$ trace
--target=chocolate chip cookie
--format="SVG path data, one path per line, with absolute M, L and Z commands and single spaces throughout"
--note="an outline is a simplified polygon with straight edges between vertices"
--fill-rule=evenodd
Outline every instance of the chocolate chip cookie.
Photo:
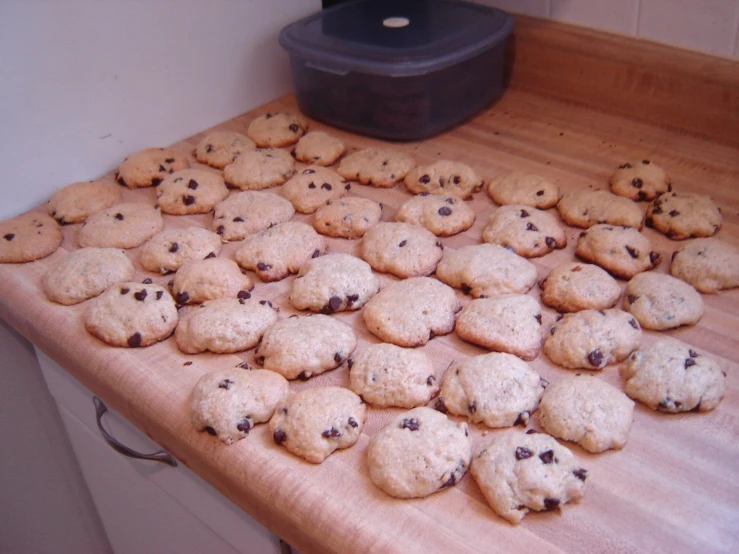
M 650 241 L 636 229 L 629 227 L 618 227 L 600 224 L 592 227 L 580 235 L 575 253 L 586 261 L 595 263 L 616 277 L 629 279 L 638 273 L 652 269 L 660 263 L 661 255 L 652 249 Z
M 494 177 L 490 181 L 487 188 L 488 195 L 499 205 L 520 204 L 541 209 L 548 209 L 554 207 L 560 199 L 559 187 L 550 180 L 541 176 L 529 173 L 517 172 L 507 172 Z
M 676 240 L 699 237 L 709 237 L 715 234 L 720 229 L 722 222 L 721 210 L 712 200 L 710 196 L 691 193 L 677 193 L 673 192 L 656 198 L 648 207 L 645 223 L 648 227 L 652 227 L 663 233 L 669 238 Z
M 561 249 L 567 246 L 567 239 L 564 228 L 552 214 L 532 207 L 518 204 L 511 204 L 499 208 L 491 215 L 487 227 L 483 230 L 482 240 L 487 243 L 498 244 L 505 247 L 511 247 L 516 254 L 526 257 L 538 257 L 549 253 L 555 249 Z
M 163 213 L 179 215 L 208 213 L 213 210 L 216 205 L 227 197 L 229 192 L 221 175 L 213 171 L 202 169 L 194 168 L 177 171 L 165 177 L 157 189 L 157 203 Z
M 672 190 L 670 178 L 664 170 L 656 164 L 647 159 L 629 162 L 620 165 L 610 178 L 611 189 L 615 194 L 635 200 L 652 200 L 664 193 Z
M 260 190 L 277 186 L 286 182 L 295 173 L 295 162 L 288 152 L 277 149 L 265 149 L 245 152 L 241 155 L 231 164 L 225 167 L 224 172 L 225 182 L 232 187 L 244 190 Z
M 186 155 L 167 148 L 147 148 L 130 155 L 124 159 L 115 174 L 115 178 L 119 184 L 133 188 L 139 188 L 159 185 L 167 175 L 189 167 L 189 162 Z
M 307 129 L 307 123 L 302 116 L 296 114 L 284 113 L 267 113 L 258 117 L 251 122 L 247 130 L 247 135 L 260 147 L 281 147 L 290 145 L 296 143 L 305 133 Z
M 381 188 L 388 188 L 394 186 L 399 181 L 403 180 L 408 173 L 415 165 L 415 161 L 408 155 L 397 150 L 391 150 L 368 148 L 350 154 L 344 157 L 339 164 L 337 172 L 346 179 Z
M 722 290 L 739 287 L 739 248 L 723 240 L 712 238 L 695 239 L 673 253 L 670 271 L 672 275 L 690 284 L 702 293 L 716 293 Z
M 139 246 L 164 229 L 164 222 L 159 209 L 145 203 L 125 202 L 92 214 L 83 225 L 78 234 L 78 242 L 81 247 L 107 247 L 127 249 Z
M 145 243 L 141 249 L 139 261 L 143 267 L 149 271 L 165 274 L 177 271 L 183 265 L 188 262 L 217 256 L 221 250 L 222 246 L 221 239 L 217 234 L 197 226 L 188 226 L 190 227 L 166 229 Z
M 55 192 L 51 197 L 47 205 L 48 214 L 55 218 L 61 225 L 73 223 L 83 222 L 93 213 L 110 207 L 121 202 L 121 188 L 114 183 L 103 181 L 92 181 L 90 182 L 80 182 L 71 184 Z
M 429 165 L 416 167 L 406 175 L 404 182 L 409 191 L 414 194 L 424 192 L 447 196 L 451 196 L 462 199 L 471 199 L 474 192 L 478 192 L 482 187 L 484 183 L 478 174 L 469 166 L 463 163 L 449 160 L 439 160 Z
M 621 296 L 621 289 L 617 281 L 604 270 L 596 265 L 577 262 L 571 262 L 554 268 L 540 283 L 541 291 L 541 302 L 561 312 L 574 312 L 586 309 L 604 309 L 613 307 Z
M 358 197 L 346 197 L 335 200 L 330 200 L 324 205 L 318 208 L 313 219 L 313 226 L 320 234 L 332 237 L 354 239 L 361 238 L 369 228 L 377 224 L 382 216 L 382 204 L 366 198 Z
M 342 140 L 337 137 L 322 131 L 313 131 L 301 137 L 296 146 L 294 155 L 296 159 L 304 163 L 322 166 L 328 166 L 333 165 L 346 150 L 345 146 Z
M 360 252 L 361 257 L 370 264 L 374 270 L 384 273 L 390 273 L 398 277 L 403 278 L 428 275 L 433 273 L 443 254 L 443 247 L 434 234 L 419 225 L 400 222 L 381 222 L 369 229 L 364 235 Z
M 624 309 L 634 315 L 644 328 L 658 330 L 672 329 L 685 325 L 695 325 L 703 315 L 704 305 L 700 294 L 690 284 L 669 275 L 650 272 L 638 274 L 629 281 L 624 296 Z
M 244 276 L 235 261 L 225 258 L 209 258 L 201 260 L 191 261 L 184 264 L 178 269 L 173 279 L 171 288 L 173 296 L 179 305 L 196 304 L 218 298 L 249 298 L 249 292 L 254 288 L 254 284 L 248 276 Z
M 312 165 L 299 171 L 283 185 L 281 194 L 292 203 L 296 211 L 308 214 L 313 213 L 327 202 L 341 197 L 350 189 L 350 185 L 337 173 L 329 168 Z
M 248 236 L 270 228 L 290 220 L 295 211 L 291 203 L 287 200 L 273 193 L 261 191 L 243 191 L 231 195 L 216 206 L 211 228 L 224 242 L 240 240 Z
M 23 263 L 33 261 L 47 256 L 54 252 L 62 244 L 63 236 L 58 224 L 53 218 L 45 214 L 30 212 L 0 222 L 0 263 Z
M 643 225 L 644 215 L 642 208 L 636 203 L 628 199 L 617 196 L 606 191 L 598 190 L 594 191 L 578 191 L 565 193 L 556 206 L 563 221 L 570 225 L 583 228 L 587 228 L 597 224 L 622 225 L 641 229 Z
M 194 150 L 194 154 L 198 162 L 203 163 L 215 168 L 222 169 L 231 164 L 242 154 L 246 152 L 255 150 L 256 144 L 248 137 L 240 133 L 228 131 L 216 131 L 207 134 L 198 144 Z
M 449 196 L 430 195 L 426 193 L 422 193 L 403 203 L 396 214 L 396 221 L 406 222 L 423 226 L 437 236 L 451 236 L 467 230 L 473 225 L 476 216 L 474 210 L 462 200 Z

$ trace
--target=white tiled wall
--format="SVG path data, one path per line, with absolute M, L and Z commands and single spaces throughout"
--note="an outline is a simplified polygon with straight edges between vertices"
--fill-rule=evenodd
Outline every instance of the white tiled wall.
M 739 0 L 474 0 L 479 3 L 497 7 L 512 12 L 538 16 L 631 36 L 636 36 L 662 43 L 729 58 L 739 59 Z

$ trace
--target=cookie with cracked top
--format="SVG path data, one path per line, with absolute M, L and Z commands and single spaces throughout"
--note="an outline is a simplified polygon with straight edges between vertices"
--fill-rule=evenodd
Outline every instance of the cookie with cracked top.
M 84 314 L 84 325 L 88 332 L 111 346 L 124 347 L 145 347 L 165 339 L 173 333 L 178 323 L 178 313 L 174 300 L 166 289 L 154 284 L 143 284 L 129 281 L 115 285 L 99 296 L 90 301 Z
M 329 201 L 337 199 L 345 195 L 350 188 L 349 184 L 337 173 L 332 169 L 313 165 L 300 170 L 282 186 L 281 194 L 292 203 L 296 211 L 307 214 L 313 213 Z
M 163 213 L 179 215 L 208 213 L 213 210 L 216 205 L 228 196 L 229 192 L 221 175 L 211 170 L 195 168 L 177 171 L 165 177 L 157 188 L 157 203 Z
M 576 254 L 581 258 L 589 262 L 593 262 L 617 277 L 629 279 L 638 273 L 649 270 L 657 266 L 661 261 L 661 255 L 652 249 L 650 241 L 636 229 L 629 227 L 617 227 L 610 225 L 598 224 L 580 234 L 576 250 Z
M 709 237 L 717 233 L 721 226 L 722 220 L 721 210 L 708 195 L 689 193 L 673 193 L 657 197 L 648 207 L 645 223 L 648 227 L 652 227 L 674 240 L 699 237 Z
M 395 407 L 407 409 L 426 404 L 437 394 L 439 387 L 433 365 L 427 354 L 421 349 L 409 349 L 386 343 L 370 345 L 356 353 L 350 358 L 349 388 L 359 395 L 365 401 L 376 407 Z
M 45 214 L 30 212 L 0 222 L 0 263 L 23 263 L 33 261 L 47 256 L 54 252 L 61 245 L 63 238 L 61 230 L 56 220 Z
M 390 273 L 401 278 L 430 275 L 435 269 L 443 254 L 443 246 L 436 236 L 422 226 L 400 222 L 380 222 L 365 233 L 361 245 L 360 256 L 371 265 L 374 270 L 384 273 Z
M 482 346 L 491 350 L 513 354 L 527 360 L 532 360 L 537 357 L 543 341 L 541 326 L 542 322 L 541 306 L 533 297 L 519 294 L 506 294 L 489 298 L 473 300 L 462 310 L 457 318 L 455 329 L 458 336 L 465 341 Z
M 207 351 L 217 353 L 231 353 L 240 352 L 253 348 L 258 344 L 267 328 L 277 321 L 277 309 L 265 301 L 260 302 L 253 298 L 217 298 L 203 303 L 195 309 L 189 311 L 181 317 L 175 333 L 175 339 L 180 350 L 188 355 Z
M 457 198 L 450 196 L 431 195 L 423 193 L 410 199 L 403 203 L 396 214 L 396 221 L 411 223 L 423 226 L 437 236 L 445 237 L 455 235 L 468 229 L 473 225 L 476 216 L 474 210 L 463 201 Z
M 247 135 L 260 147 L 271 147 L 275 148 L 287 146 L 296 143 L 305 133 L 307 129 L 307 123 L 303 117 L 297 114 L 285 113 L 267 113 L 254 119 L 249 125 L 247 131 Z
M 704 305 L 701 295 L 690 284 L 669 275 L 650 272 L 637 274 L 629 281 L 624 296 L 624 309 L 634 315 L 644 328 L 658 330 L 672 329 L 685 325 L 695 325 L 703 315 Z
M 249 277 L 243 274 L 237 264 L 232 260 L 225 258 L 206 258 L 206 259 L 187 262 L 178 269 L 172 281 L 171 292 L 178 304 L 197 304 L 217 298 L 249 298 L 249 292 L 254 288 L 254 284 Z
M 288 379 L 306 379 L 334 369 L 342 364 L 352 353 L 356 347 L 357 340 L 352 328 L 337 319 L 324 315 L 319 314 L 285 319 L 275 323 L 267 329 L 255 354 L 255 359 L 265 368 L 279 373 Z
M 481 423 L 492 428 L 510 427 L 514 425 L 527 425 L 530 416 L 536 409 L 547 383 L 525 362 L 513 355 L 505 353 L 491 353 L 452 362 L 446 371 L 441 382 L 440 393 L 435 405 L 438 410 L 467 418 L 473 423 Z
M 164 229 L 164 223 L 160 210 L 146 203 L 125 202 L 92 214 L 78 232 L 78 242 L 81 247 L 109 247 L 127 249 L 139 246 Z
M 499 245 L 487 244 L 465 246 L 456 250 L 445 250 L 444 255 L 436 270 L 436 276 L 443 282 L 475 297 L 481 298 L 510 293 L 526 293 L 534 286 L 538 276 L 536 266 L 524 258 Z
M 263 191 L 243 191 L 231 195 L 216 206 L 211 228 L 225 242 L 238 240 L 288 221 L 294 215 L 295 211 L 291 203 L 277 194 Z
M 432 194 L 451 196 L 462 199 L 471 199 L 473 193 L 478 192 L 482 187 L 484 182 L 476 172 L 468 165 L 460 162 L 445 160 L 439 160 L 427 166 L 419 166 L 414 168 L 406 175 L 404 182 L 409 191 L 414 194 L 425 192 Z
M 303 264 L 293 284 L 289 299 L 292 306 L 299 310 L 309 310 L 326 314 L 360 309 L 371 297 L 379 291 L 379 281 L 368 264 L 357 257 L 341 253 L 333 253 L 309 260 Z
M 672 190 L 670 178 L 663 168 L 647 159 L 632 161 L 620 165 L 610 178 L 610 184 L 612 193 L 635 200 L 652 200 L 662 194 Z
M 554 268 L 540 283 L 541 291 L 541 300 L 544 304 L 561 312 L 575 312 L 586 309 L 604 309 L 613 307 L 621 296 L 621 289 L 617 281 L 603 269 L 596 265 L 577 262 L 571 262 Z
M 199 380 L 191 392 L 189 403 L 190 419 L 196 430 L 207 432 L 228 445 L 247 437 L 249 433 L 257 424 L 269 422 L 277 406 L 285 400 L 289 392 L 288 382 L 281 375 L 265 370 L 244 370 L 237 367 L 205 373 Z
M 345 197 L 335 200 L 330 200 L 324 205 L 318 208 L 313 219 L 313 226 L 320 234 L 332 237 L 354 239 L 361 238 L 369 228 L 377 224 L 382 216 L 382 204 L 366 198 L 358 197 Z
M 505 247 L 511 247 L 515 253 L 525 257 L 537 257 L 545 255 L 556 249 L 561 249 L 567 246 L 567 239 L 564 228 L 553 215 L 542 210 L 519 204 L 511 204 L 499 208 L 490 217 L 488 224 L 483 232 L 482 239 L 485 243 L 499 244 Z
M 322 131 L 313 131 L 300 138 L 296 146 L 294 155 L 296 159 L 304 163 L 322 166 L 329 166 L 334 164 L 346 150 L 345 146 L 342 140 L 335 136 Z
M 672 254 L 672 260 L 670 270 L 671 275 L 680 279 L 690 284 L 702 293 L 717 293 L 722 290 L 739 287 L 739 248 L 723 240 L 712 238 L 702 238 L 691 241 Z
M 217 256 L 220 252 L 222 247 L 222 241 L 217 234 L 197 226 L 190 226 L 183 228 L 166 229 L 153 237 L 141 247 L 139 261 L 143 267 L 149 271 L 165 274 L 177 271 L 183 265 L 188 262 Z
M 233 163 L 226 166 L 224 170 L 224 179 L 227 184 L 241 190 L 261 190 L 277 186 L 286 182 L 295 173 L 295 162 L 288 152 L 278 149 L 265 149 L 261 150 L 248 151 L 240 155 Z
M 194 154 L 198 162 L 203 163 L 215 168 L 222 169 L 231 164 L 242 154 L 256 149 L 256 144 L 248 137 L 240 133 L 228 131 L 214 131 L 203 137 L 194 150 Z
M 387 285 L 366 304 L 361 314 L 370 332 L 382 340 L 399 346 L 408 347 L 423 346 L 435 336 L 449 334 L 454 329 L 455 315 L 462 307 L 453 289 L 435 279 L 427 277 L 413 277 Z
M 46 296 L 54 302 L 65 305 L 72 305 L 97 296 L 115 284 L 133 280 L 135 273 L 134 265 L 123 250 L 112 248 L 84 248 L 71 252 L 57 265 L 49 269 L 44 277 L 42 284 Z
M 47 205 L 48 214 L 53 217 L 62 225 L 73 223 L 83 222 L 93 213 L 110 207 L 121 202 L 121 188 L 114 183 L 103 181 L 91 181 L 74 183 L 57 190 L 51 197 Z
M 717 407 L 724 395 L 726 375 L 716 362 L 702 352 L 674 339 L 663 339 L 632 354 L 627 363 L 622 365 L 620 372 L 625 381 L 624 390 L 629 397 L 642 403 L 652 409 L 667 413 L 694 412 L 707 412 Z
M 530 434 L 515 432 L 498 437 L 492 444 L 472 458 L 470 472 L 494 512 L 511 523 L 516 525 L 531 511 L 544 511 L 561 510 L 565 504 L 579 501 L 583 496 L 588 471 L 581 466 L 570 450 L 560 444 L 551 436 L 541 433 Z
M 367 456 L 370 478 L 375 485 L 389 495 L 398 498 L 422 498 L 459 483 L 468 470 L 472 454 L 472 442 L 468 434 L 467 424 L 454 422 L 445 415 L 428 407 L 419 407 L 397 415 L 382 429 L 370 439 Z
M 641 207 L 636 203 L 628 199 L 620 197 L 602 190 L 594 191 L 577 191 L 565 193 L 557 205 L 557 209 L 563 221 L 570 225 L 583 228 L 587 228 L 597 224 L 604 224 L 627 226 L 641 229 L 643 225 L 644 213 Z
M 488 184 L 487 191 L 492 200 L 500 205 L 520 204 L 541 209 L 548 209 L 554 207 L 560 199 L 559 187 L 552 181 L 539 175 L 514 171 L 501 174 L 492 178 Z
M 167 175 L 189 167 L 188 157 L 184 154 L 167 148 L 147 148 L 127 156 L 118 168 L 115 174 L 115 178 L 118 183 L 133 189 L 159 185 Z
M 597 377 L 581 374 L 576 375 L 559 380 L 548 386 L 541 400 L 538 413 L 541 426 L 548 433 L 557 438 L 576 443 L 589 452 L 599 453 L 609 449 L 621 449 L 626 445 L 633 420 L 634 402 L 618 389 Z
M 641 326 L 631 314 L 618 309 L 606 309 L 604 310 L 585 310 L 566 314 L 552 326 L 546 335 L 543 350 L 553 363 L 566 368 L 574 369 L 578 368 L 592 370 L 602 369 L 607 365 L 621 362 L 639 347 L 642 336 Z
M 366 407 L 359 397 L 351 391 L 342 387 L 331 386 L 305 389 L 289 396 L 287 400 L 281 403 L 270 422 L 270 429 L 275 443 L 282 446 L 295 455 L 315 464 L 320 464 L 336 450 L 348 448 L 355 444 L 362 432 L 366 411 Z
M 416 165 L 412 157 L 398 150 L 389 150 L 373 148 L 367 148 L 347 155 L 340 162 L 336 171 L 346 179 L 359 182 L 365 185 L 370 185 L 380 188 L 391 188 L 399 181 L 403 180 L 410 170 Z
M 253 235 L 246 237 L 241 246 L 234 254 L 234 258 L 241 267 L 255 271 L 261 280 L 267 282 L 281 280 L 293 273 L 297 273 L 304 263 L 323 254 L 328 250 L 326 240 L 307 224 L 300 222 L 285 222 Z

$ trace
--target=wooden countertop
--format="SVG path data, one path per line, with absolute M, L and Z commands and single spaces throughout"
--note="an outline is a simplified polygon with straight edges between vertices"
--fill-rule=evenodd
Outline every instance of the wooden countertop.
M 0 264 L 0 316 L 69 371 L 77 379 L 232 500 L 302 552 L 635 552 L 726 552 L 739 550 L 739 289 L 705 296 L 705 315 L 697 326 L 660 333 L 645 331 L 643 343 L 648 344 L 664 333 L 714 354 L 727 372 L 727 394 L 717 409 L 707 414 L 666 415 L 637 405 L 629 442 L 623 450 L 594 455 L 567 443 L 590 473 L 583 501 L 560 512 L 529 514 L 517 528 L 493 514 L 469 474 L 457 486 L 421 500 L 396 500 L 385 495 L 370 482 L 364 456 L 369 439 L 396 411 L 370 409 L 362 437 L 354 447 L 334 454 L 318 467 L 303 461 L 274 444 L 265 425 L 255 428 L 247 439 L 228 447 L 190 426 L 187 407 L 189 391 L 203 373 L 253 359 L 252 351 L 239 355 L 182 355 L 173 338 L 144 349 L 112 349 L 86 333 L 81 319 L 86 303 L 66 308 L 46 300 L 39 285 L 43 274 L 77 246 L 78 225 L 65 226 L 63 247 L 46 259 L 22 265 Z M 392 145 L 413 155 L 420 164 L 446 157 L 468 163 L 487 178 L 509 168 L 533 171 L 556 179 L 562 190 L 607 188 L 608 176 L 619 163 L 633 159 L 651 158 L 670 172 L 675 190 L 709 193 L 723 209 L 724 223 L 718 236 L 739 244 L 739 135 L 736 63 L 642 44 L 639 62 L 629 75 L 690 72 L 681 81 L 699 80 L 706 68 L 723 91 L 710 107 L 699 103 L 698 88 L 674 93 L 698 104 L 681 125 L 673 102 L 669 116 L 634 114 L 612 94 L 613 109 L 567 89 L 578 76 L 588 82 L 588 93 L 605 86 L 628 88 L 645 103 L 660 101 L 659 86 L 640 78 L 626 84 L 614 78 L 603 85 L 598 76 L 616 75 L 632 62 L 618 44 L 634 48 L 635 41 L 598 34 L 600 47 L 593 47 L 593 32 L 522 18 L 518 20 L 516 59 L 509 89 L 499 102 L 460 127 L 427 141 Z M 433 360 L 439 377 L 452 359 L 485 353 L 453 335 L 438 337 L 424 347 Z M 459 236 L 442 239 L 446 249 L 478 243 L 489 214 L 497 208 L 484 192 L 471 201 L 478 217 L 474 227 Z M 386 221 L 409 195 L 402 185 L 386 190 L 354 185 L 350 193 L 383 201 Z M 286 300 L 294 276 L 277 283 L 263 284 L 254 276 L 256 297 L 273 300 L 281 309 L 281 317 L 295 313 Z M 294 97 L 286 96 L 216 127 L 244 132 L 252 118 L 267 111 L 297 111 Z M 578 229 L 568 227 L 569 247 L 534 260 L 542 278 L 555 266 L 573 259 Z M 555 86 L 539 70 L 537 48 L 550 59 L 570 51 L 572 63 L 555 80 L 569 85 Z M 671 253 L 682 244 L 648 229 L 643 230 L 665 261 L 654 271 L 667 272 Z M 346 366 L 290 388 L 349 383 Z M 359 313 L 333 315 L 355 328 L 361 346 L 378 341 L 368 333 Z M 540 355 L 531 365 L 551 382 L 571 374 Z M 475 452 L 505 431 L 471 425 Z M 211 216 L 164 216 L 167 227 L 210 224 Z M 360 242 L 329 238 L 329 250 L 356 253 Z M 154 189 L 124 190 L 124 200 L 155 201 Z M 333 130 L 355 149 L 381 142 Z M 582 59 L 602 60 L 595 77 L 582 74 Z M 610 366 L 597 375 L 622 389 L 616 367 Z M 138 263 L 137 281 L 149 277 L 163 285 L 171 278 L 144 272 Z M 188 154 L 201 134 L 174 145 Z M 545 329 L 555 320 L 556 312 L 544 307 Z M 729 112 L 717 120 L 715 108 L 723 102 Z M 220 256 L 231 256 L 237 245 L 229 244 Z M 297 215 L 294 219 L 308 222 L 311 216 Z M 529 427 L 540 427 L 535 414 Z M 327 128 L 311 121 L 313 130 Z M 129 252 L 138 261 L 138 248 Z M 382 275 L 383 285 L 394 279 Z

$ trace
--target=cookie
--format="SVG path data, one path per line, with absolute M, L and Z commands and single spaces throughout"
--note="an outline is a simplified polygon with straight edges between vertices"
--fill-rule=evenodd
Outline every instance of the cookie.
M 674 240 L 699 237 L 709 237 L 715 234 L 720 229 L 722 222 L 721 210 L 712 200 L 710 196 L 691 193 L 673 193 L 658 197 L 648 206 L 645 223 L 649 227 L 654 228 Z
M 46 214 L 32 213 L 26 213 L 0 222 L 0 263 L 23 263 L 43 258 L 51 254 L 62 244 L 63 236 L 60 227 L 54 219 Z
M 546 336 L 543 349 L 552 362 L 560 366 L 573 369 L 578 368 L 593 370 L 602 369 L 607 365 L 621 362 L 639 347 L 642 336 L 642 329 L 634 317 L 627 312 L 617 309 L 608 309 L 604 310 L 587 310 L 566 314 L 552 326 Z
M 329 168 L 312 165 L 299 171 L 282 186 L 281 194 L 292 203 L 296 211 L 307 214 L 313 213 L 327 202 L 341 197 L 350 189 L 350 185 L 337 173 Z
M 368 148 L 347 155 L 340 161 L 337 172 L 346 179 L 359 182 L 365 185 L 370 185 L 380 188 L 389 188 L 405 178 L 409 171 L 416 165 L 412 157 L 400 151 L 372 148 Z
M 527 425 L 530 416 L 536 409 L 547 383 L 525 362 L 510 354 L 504 353 L 491 353 L 452 362 L 442 378 L 439 397 L 435 405 L 437 410 L 468 418 L 471 422 L 480 423 L 492 428 L 509 427 L 515 425 Z
M 409 223 L 395 222 L 380 222 L 365 233 L 361 245 L 360 256 L 371 265 L 374 270 L 384 273 L 390 273 L 402 279 L 415 276 L 424 276 L 433 273 L 443 254 L 443 247 L 434 234 L 423 227 Z
M 313 219 L 313 226 L 320 234 L 332 237 L 354 239 L 361 238 L 369 228 L 377 224 L 382 216 L 382 204 L 366 198 L 356 197 L 346 197 L 335 200 L 330 200 L 324 205 L 318 208 Z
M 633 227 L 639 229 L 643 227 L 644 213 L 638 204 L 632 201 L 601 190 L 595 191 L 580 191 L 565 193 L 557 205 L 557 209 L 564 223 L 578 227 L 586 228 L 603 223 Z
M 201 260 L 190 261 L 182 265 L 177 271 L 172 281 L 171 292 L 178 304 L 197 304 L 217 298 L 247 298 L 254 285 L 250 278 L 242 273 L 237 264 L 232 260 L 225 258 L 209 258 Z
M 445 249 L 443 257 L 436 269 L 436 276 L 445 283 L 475 297 L 482 298 L 509 293 L 526 293 L 534 286 L 538 276 L 536 266 L 522 257 L 499 245 L 482 244 L 466 246 L 456 250 Z
M 560 312 L 574 312 L 587 309 L 604 309 L 613 307 L 621 296 L 621 289 L 617 281 L 603 269 L 596 265 L 577 262 L 570 262 L 552 269 L 546 278 L 540 281 L 541 293 L 541 301 L 546 305 Z
M 255 271 L 261 280 L 267 282 L 281 280 L 293 273 L 297 273 L 302 265 L 309 260 L 325 253 L 327 249 L 326 240 L 307 224 L 299 222 L 286 222 L 256 234 L 248 236 L 234 255 L 234 259 L 243 268 Z
M 115 174 L 115 178 L 119 184 L 126 186 L 132 189 L 159 185 L 167 175 L 189 167 L 189 162 L 186 155 L 167 148 L 147 148 L 125 157 Z
M 115 205 L 107 209 L 92 214 L 81 227 L 77 236 L 80 247 L 107 247 L 127 249 L 139 246 L 164 229 L 164 222 L 159 210 L 149 204 L 132 202 L 128 202 Z
M 289 220 L 296 213 L 291 203 L 278 195 L 269 192 L 259 191 L 243 191 L 230 196 L 216 206 L 211 227 L 221 238 L 223 242 L 239 240 Z
M 260 147 L 281 147 L 290 145 L 295 143 L 305 134 L 307 127 L 307 122 L 300 116 L 295 114 L 283 113 L 268 113 L 254 119 L 250 124 L 247 130 L 247 135 Z
M 291 396 L 279 406 L 270 422 L 270 430 L 276 444 L 283 446 L 292 453 L 314 464 L 320 464 L 336 450 L 348 448 L 355 444 L 362 432 L 366 411 L 366 407 L 358 396 L 346 388 L 332 386 L 305 389 Z
M 346 149 L 342 140 L 334 136 L 322 131 L 313 131 L 301 137 L 296 146 L 294 155 L 296 159 L 304 163 L 322 166 L 329 166 L 335 163 L 338 158 L 344 153 Z
M 556 249 L 561 249 L 567 246 L 567 238 L 563 227 L 552 214 L 528 206 L 517 204 L 511 204 L 499 208 L 491 215 L 487 227 L 483 230 L 482 240 L 487 243 L 496 244 L 506 247 L 511 247 L 516 254 L 526 257 L 537 257 L 545 255 Z
M 335 253 L 308 260 L 303 264 L 294 282 L 289 298 L 290 303 L 297 309 L 330 314 L 336 312 L 360 309 L 375 294 L 379 291 L 379 282 L 368 264 L 359 258 L 344 253 Z
M 535 174 L 519 172 L 508 172 L 496 176 L 489 181 L 487 191 L 492 200 L 499 205 L 519 204 L 541 209 L 548 209 L 554 207 L 559 200 L 560 194 L 558 186 L 548 179 Z
M 362 400 L 376 407 L 395 407 L 407 409 L 426 404 L 437 394 L 439 387 L 433 365 L 428 356 L 420 349 L 408 349 L 385 343 L 371 345 L 356 353 L 347 361 L 350 369 L 349 378 L 349 388 L 359 395 Z
M 163 213 L 179 215 L 208 213 L 213 210 L 216 205 L 228 196 L 229 192 L 221 175 L 213 171 L 202 169 L 195 168 L 180 170 L 165 177 L 157 189 L 157 203 Z
M 279 373 L 288 379 L 307 379 L 338 367 L 349 357 L 356 347 L 357 339 L 351 327 L 338 320 L 325 315 L 311 315 L 303 317 L 292 317 L 279 321 L 267 329 L 255 354 L 255 359 L 265 368 Z
M 690 284 L 669 275 L 653 273 L 636 274 L 628 283 L 624 296 L 624 309 L 633 314 L 645 329 L 664 330 L 671 329 L 686 325 L 695 325 L 703 315 L 704 305 L 700 294 Z
M 221 250 L 222 244 L 220 237 L 216 234 L 203 228 L 195 226 L 190 227 L 166 229 L 153 237 L 141 247 L 139 261 L 144 268 L 149 271 L 165 274 L 177 271 L 181 266 L 188 262 L 217 256 Z
M 91 300 L 84 314 L 84 325 L 88 332 L 111 346 L 126 347 L 145 347 L 165 339 L 173 333 L 178 323 L 178 313 L 173 299 L 163 287 L 153 284 L 143 284 L 129 281 L 115 285 L 99 296 Z
M 662 168 L 649 160 L 645 160 L 628 162 L 620 165 L 610 178 L 611 191 L 615 194 L 635 200 L 652 200 L 664 193 L 672 190 L 670 178 Z
M 470 473 L 480 488 L 488 504 L 496 514 L 513 524 L 518 524 L 529 511 L 550 511 L 560 509 L 569 502 L 576 502 L 583 497 L 588 471 L 581 466 L 569 449 L 559 444 L 554 438 L 545 434 L 512 432 L 499 437 L 489 446 L 472 459 Z
M 48 214 L 53 217 L 62 225 L 66 224 L 83 222 L 93 213 L 110 207 L 121 202 L 121 190 L 119 186 L 113 183 L 102 181 L 92 181 L 74 183 L 56 191 L 51 197 L 47 205 Z
M 627 441 L 633 420 L 634 402 L 618 389 L 598 378 L 581 374 L 558 380 L 547 387 L 539 406 L 539 421 L 545 431 L 555 437 L 576 443 L 589 452 L 599 453 L 609 449 L 622 449 Z
M 427 166 L 418 166 L 409 171 L 404 180 L 405 185 L 411 193 L 416 194 L 423 192 L 465 199 L 471 199 L 473 193 L 479 191 L 483 185 L 483 181 L 471 167 L 463 163 L 447 160 L 439 160 Z
M 507 294 L 489 298 L 473 300 L 459 314 L 455 328 L 457 335 L 464 340 L 492 350 L 513 354 L 527 360 L 532 360 L 537 357 L 542 344 L 541 315 L 541 306 L 533 297 L 519 294 Z
M 97 296 L 115 284 L 133 280 L 135 272 L 134 266 L 123 250 L 111 248 L 83 248 L 69 253 L 59 264 L 49 269 L 44 277 L 42 285 L 46 295 L 51 301 L 65 305 L 72 305 Z
M 672 260 L 670 270 L 672 275 L 690 284 L 702 293 L 716 293 L 722 290 L 739 287 L 739 248 L 725 241 L 713 238 L 708 239 L 696 239 L 672 254 Z
M 367 303 L 363 309 L 362 316 L 369 331 L 382 340 L 399 346 L 410 347 L 423 346 L 435 336 L 449 334 L 454 329 L 455 315 L 461 307 L 453 289 L 435 279 L 426 277 L 414 277 L 395 282 L 386 286 Z
M 265 370 L 245 370 L 237 367 L 207 373 L 201 377 L 191 392 L 189 405 L 191 422 L 196 429 L 216 436 L 227 445 L 247 437 L 251 429 L 260 423 L 267 423 L 274 414 L 276 407 L 285 400 L 289 392 L 288 382 L 281 375 Z
M 616 277 L 629 279 L 638 273 L 649 270 L 657 266 L 661 261 L 661 255 L 657 252 L 652 250 L 650 241 L 636 229 L 629 227 L 616 227 L 609 225 L 598 224 L 580 234 L 576 250 L 576 254 L 586 261 L 595 263 Z
M 396 214 L 396 221 L 405 222 L 423 226 L 437 236 L 445 237 L 454 235 L 469 229 L 475 221 L 475 211 L 463 201 L 450 196 L 431 195 L 423 193 L 410 199 L 403 203 Z
M 277 186 L 286 182 L 295 173 L 295 164 L 293 159 L 287 152 L 277 149 L 267 149 L 246 152 L 239 156 L 235 162 L 225 167 L 224 172 L 224 178 L 226 183 L 231 186 L 243 190 L 260 190 Z
M 654 410 L 668 413 L 691 412 L 707 412 L 717 407 L 724 395 L 726 373 L 721 370 L 717 363 L 704 354 L 674 339 L 663 339 L 634 353 L 626 364 L 622 365 L 620 373 L 625 380 L 624 390 L 629 397 L 642 403 Z
M 255 149 L 256 145 L 251 139 L 241 133 L 226 131 L 216 131 L 208 134 L 200 141 L 194 150 L 194 155 L 199 163 L 203 163 L 215 168 L 222 169 L 231 164 L 242 154 Z
M 277 321 L 277 311 L 269 302 L 243 298 L 220 298 L 207 301 L 181 317 L 175 333 L 175 339 L 180 350 L 188 355 L 207 351 L 218 353 L 231 353 L 240 352 L 253 348 L 258 344 L 267 328 Z
M 451 421 L 445 415 L 426 407 L 419 407 L 397 415 L 382 429 L 370 439 L 367 456 L 370 478 L 374 484 L 388 495 L 399 498 L 423 498 L 458 483 L 468 470 L 472 452 L 472 442 L 468 435 L 467 424 Z

